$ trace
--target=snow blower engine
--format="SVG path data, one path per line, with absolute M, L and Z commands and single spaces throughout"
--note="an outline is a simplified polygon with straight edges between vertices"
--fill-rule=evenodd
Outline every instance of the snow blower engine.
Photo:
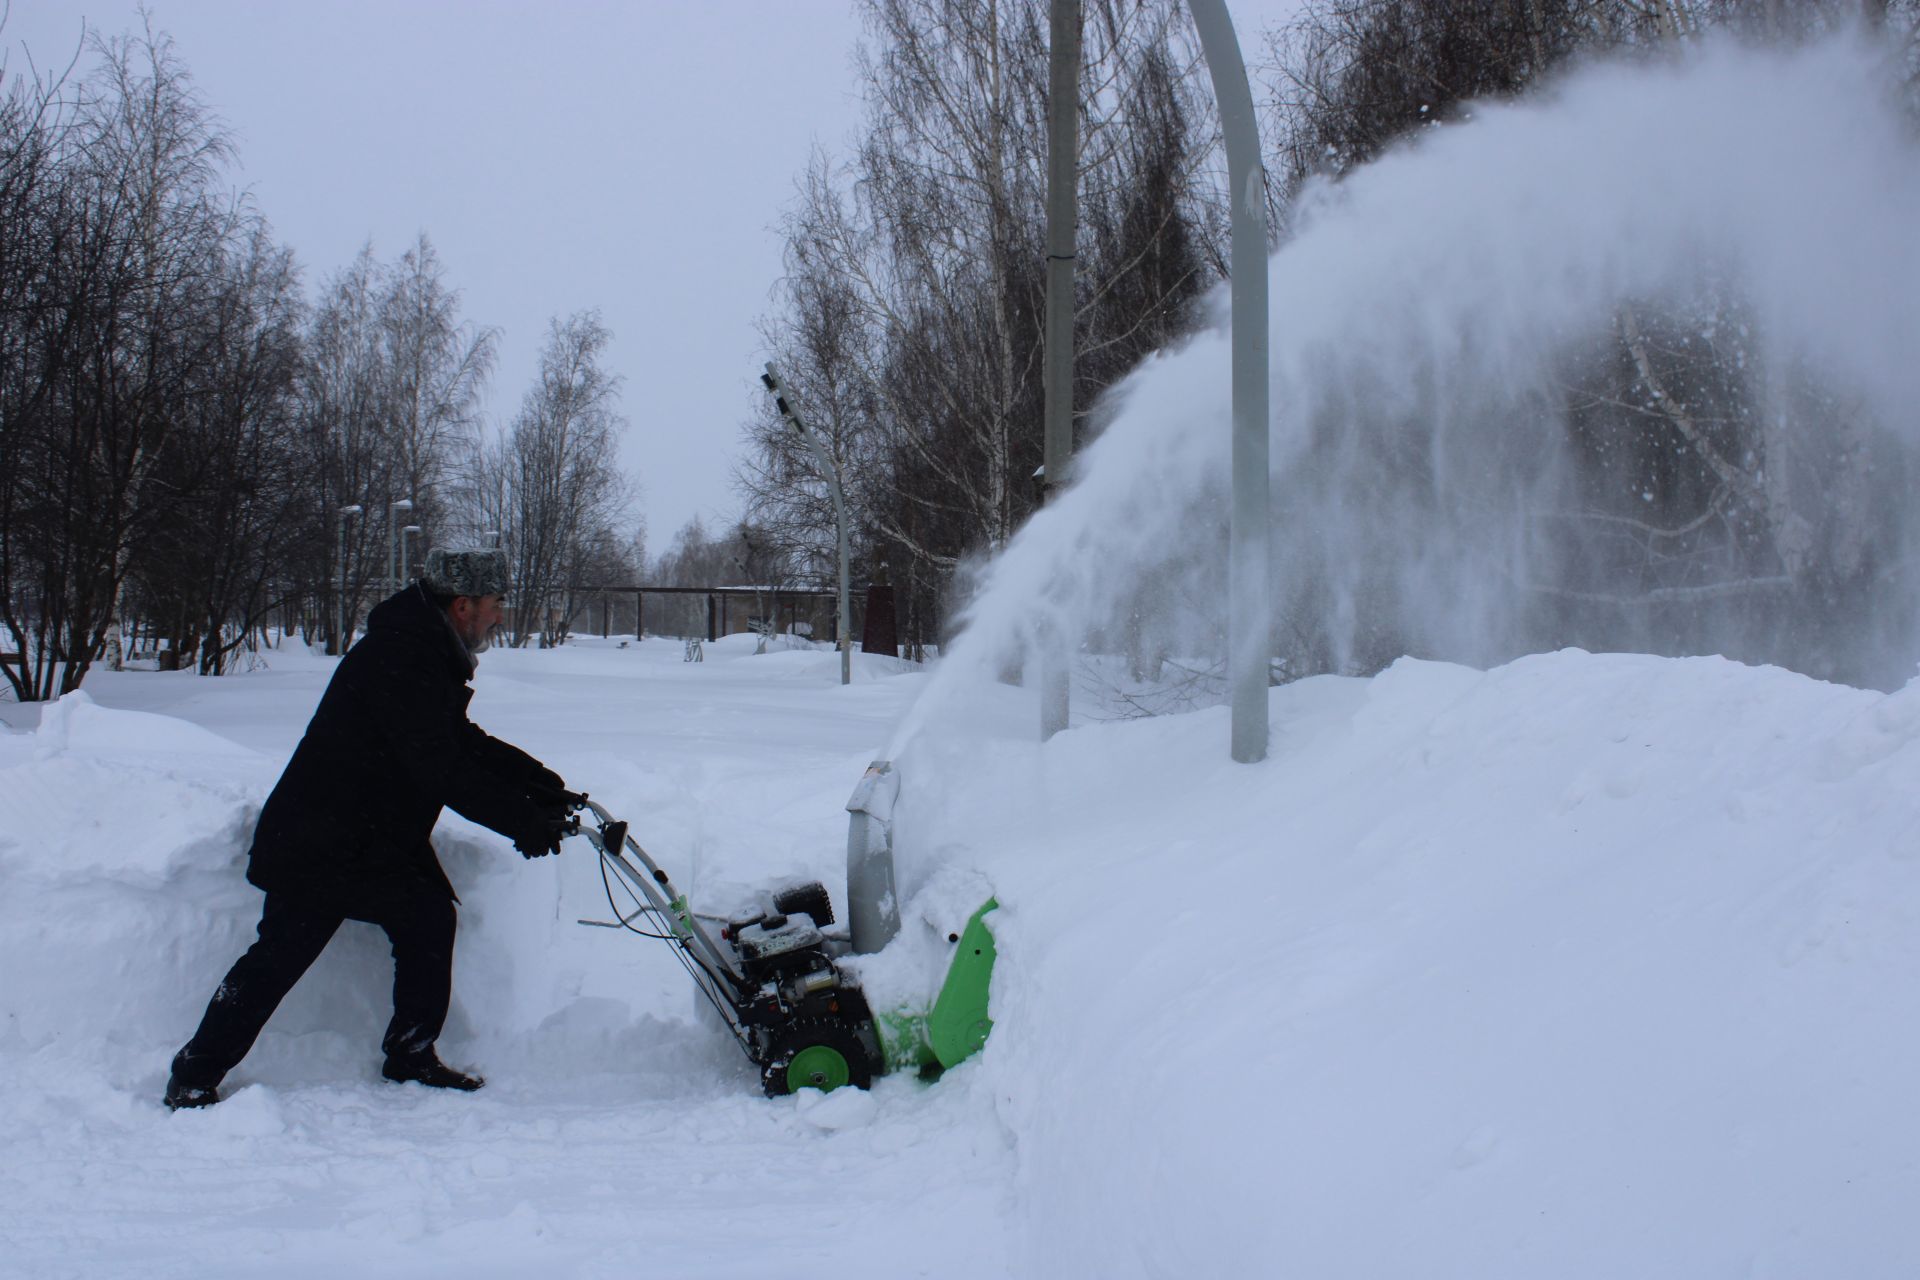
M 929 1008 L 912 999 L 875 1013 L 849 958 L 857 950 L 878 950 L 899 928 L 892 902 L 891 849 L 886 847 L 884 912 L 891 912 L 892 930 L 881 936 L 857 918 L 850 929 L 835 930 L 831 898 L 823 885 L 814 881 L 764 893 L 756 907 L 728 918 L 699 914 L 634 837 L 626 823 L 583 795 L 567 831 L 585 837 L 599 855 L 604 885 L 616 919 L 580 923 L 623 929 L 668 942 L 700 992 L 759 1071 L 767 1094 L 775 1097 L 809 1087 L 827 1091 L 848 1084 L 866 1088 L 877 1074 L 913 1068 L 929 1079 L 977 1050 L 988 1036 L 987 991 L 996 952 L 983 918 L 995 905 L 991 900 L 945 940 L 953 953 L 944 983 Z M 873 822 L 857 810 L 849 848 L 863 855 L 859 866 L 850 858 L 850 881 L 873 869 Z M 614 894 L 616 880 L 626 889 L 631 906 L 623 909 Z M 861 916 L 860 884 L 853 883 L 854 915 Z M 854 801 L 874 790 L 864 782 Z

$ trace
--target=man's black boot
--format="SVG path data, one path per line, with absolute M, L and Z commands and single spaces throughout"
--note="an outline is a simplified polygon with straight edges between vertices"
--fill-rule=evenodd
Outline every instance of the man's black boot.
M 478 1090 L 486 1083 L 481 1076 L 467 1074 L 447 1066 L 430 1053 L 422 1056 L 403 1058 L 388 1057 L 383 1065 L 382 1074 L 385 1079 L 398 1083 L 417 1082 L 429 1087 L 470 1091 Z
M 162 1100 L 170 1111 L 211 1106 L 219 1101 L 217 1087 L 221 1074 L 211 1074 L 202 1059 L 190 1052 L 191 1044 L 178 1052 L 171 1062 L 169 1080 Z
M 169 1079 L 163 1100 L 169 1111 L 209 1107 L 220 1100 L 216 1087 L 198 1086 L 185 1083 L 177 1075 Z

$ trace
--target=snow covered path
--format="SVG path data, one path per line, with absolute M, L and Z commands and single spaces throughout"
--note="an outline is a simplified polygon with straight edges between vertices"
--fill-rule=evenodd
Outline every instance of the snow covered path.
M 912 1098 L 893 1081 L 869 1096 L 819 1099 L 812 1109 L 758 1099 L 752 1078 L 696 1053 L 638 1049 L 632 1069 L 567 1083 L 498 1077 L 470 1103 L 367 1081 L 300 1081 L 244 1087 L 208 1115 L 173 1123 L 138 1096 L 111 1102 L 30 1077 L 40 1104 L 32 1130 L 8 1129 L 0 1272 L 10 1276 L 563 1276 L 698 1275 L 833 1274 L 880 1247 L 905 1275 L 999 1275 L 997 1232 L 963 1231 L 966 1222 L 997 1221 L 999 1153 L 972 1149 L 968 1091 Z M 335 1064 L 362 1076 L 365 1063 Z
M 489 1074 L 482 1094 L 451 1097 L 376 1079 L 390 963 L 375 929 L 348 924 L 208 1112 L 170 1115 L 157 1105 L 169 1044 L 185 1037 L 224 966 L 246 945 L 259 897 L 239 880 L 243 830 L 310 715 L 331 664 L 285 653 L 267 670 L 224 681 L 139 673 L 89 679 L 91 706 L 61 706 L 67 745 L 56 759 L 45 735 L 0 737 L 0 797 L 16 820 L 0 830 L 0 878 L 9 899 L 1 948 L 15 993 L 0 1044 L 10 1083 L 0 1116 L 0 1274 L 11 1276 L 560 1276 L 832 1274 L 886 1258 L 889 1275 L 995 1275 L 1006 1271 L 1002 1220 L 1011 1164 L 1004 1136 L 965 1070 L 935 1088 L 891 1078 L 872 1091 L 767 1101 L 745 1057 L 694 1015 L 691 985 L 660 943 L 572 923 L 608 910 L 581 843 L 560 859 L 527 864 L 496 838 L 449 815 L 438 838 L 465 900 L 446 1056 Z M 836 687 L 832 654 L 786 652 L 740 662 L 742 641 L 726 641 L 696 666 L 665 640 L 621 650 L 585 641 L 577 652 L 489 654 L 476 685 L 475 721 L 536 753 L 619 812 L 703 905 L 786 876 L 844 882 L 845 798 L 922 679 L 912 674 Z M 259 754 L 227 747 L 177 721 L 106 712 L 109 706 L 182 717 Z M 75 877 L 76 854 L 120 883 Z M 30 721 L 37 709 L 8 705 L 0 715 Z

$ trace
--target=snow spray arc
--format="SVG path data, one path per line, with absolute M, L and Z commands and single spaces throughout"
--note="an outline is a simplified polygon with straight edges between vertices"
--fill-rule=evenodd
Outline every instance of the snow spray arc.
M 1898 478 L 1914 461 L 1920 337 L 1920 157 L 1890 89 L 1882 51 L 1847 35 L 1789 53 L 1709 42 L 1658 61 L 1590 67 L 1522 104 L 1490 105 L 1300 199 L 1292 238 L 1270 259 L 1275 646 L 1293 673 L 1370 671 L 1402 652 L 1481 665 L 1560 645 L 1726 653 L 1866 682 L 1897 683 L 1911 673 L 1918 600 L 1904 578 L 1852 594 L 1845 612 L 1794 589 L 1815 560 L 1857 576 L 1912 558 L 1920 539 Z M 887 754 L 901 760 L 913 734 L 967 708 L 968 692 L 1028 663 L 1049 634 L 1110 654 L 1126 643 L 1154 653 L 1215 659 L 1221 644 L 1229 383 L 1226 338 L 1212 331 L 1146 361 L 1108 401 L 1109 426 L 1084 452 L 1073 487 L 1038 513 L 981 573 L 958 640 Z M 1662 350 L 1720 343 L 1766 447 L 1699 481 L 1726 491 L 1704 510 L 1727 559 L 1706 571 L 1686 529 L 1647 529 L 1634 474 L 1592 420 L 1658 413 L 1667 444 L 1633 466 L 1694 466 L 1718 426 L 1681 416 L 1713 390 L 1656 378 Z M 1583 389 L 1637 381 L 1641 403 L 1625 409 Z M 1605 508 L 1593 496 L 1607 476 L 1616 481 Z

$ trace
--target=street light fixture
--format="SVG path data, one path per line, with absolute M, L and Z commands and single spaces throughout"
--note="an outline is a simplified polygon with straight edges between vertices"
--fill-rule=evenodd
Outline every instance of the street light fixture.
M 403 527 L 401 531 L 401 542 L 399 564 L 400 577 L 403 583 L 407 580 L 409 560 L 407 540 L 408 535 L 422 533 L 422 527 L 418 525 L 409 525 Z
M 364 508 L 359 504 L 344 505 L 338 510 L 339 522 L 338 557 L 339 563 L 339 588 L 336 598 L 336 620 L 335 644 L 337 654 L 343 654 L 348 646 L 345 616 L 345 601 L 348 577 L 346 553 L 346 531 L 349 518 L 361 514 Z
M 769 361 L 761 378 L 782 417 L 799 433 L 814 455 L 829 486 L 834 505 L 838 530 L 838 635 L 841 654 L 841 685 L 849 685 L 851 661 L 849 540 L 847 516 L 838 465 L 802 419 L 790 395 L 783 386 L 775 366 Z
M 493 529 L 484 531 L 483 536 L 487 539 L 489 547 L 497 549 L 500 545 L 501 531 L 497 529 Z
M 413 509 L 414 503 L 409 497 L 389 502 L 388 524 L 389 556 L 387 570 L 388 591 L 397 591 L 399 587 L 396 564 L 400 534 L 396 524 L 396 513 Z

